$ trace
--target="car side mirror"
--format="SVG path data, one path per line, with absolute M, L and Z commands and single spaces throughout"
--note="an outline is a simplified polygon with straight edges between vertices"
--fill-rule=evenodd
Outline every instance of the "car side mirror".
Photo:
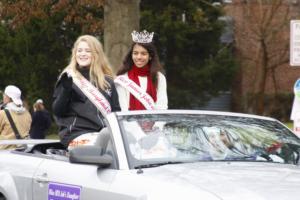
M 103 154 L 103 149 L 99 147 L 95 146 L 78 146 L 71 150 L 70 149 L 69 161 L 72 163 L 91 164 L 95 164 L 103 167 L 107 167 L 108 166 L 112 163 L 113 159 L 111 155 L 107 154 Z

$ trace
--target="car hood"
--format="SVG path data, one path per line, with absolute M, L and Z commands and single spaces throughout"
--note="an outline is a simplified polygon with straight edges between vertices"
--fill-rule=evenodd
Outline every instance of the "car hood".
M 189 199 L 212 199 L 235 200 L 274 200 L 297 199 L 300 195 L 300 170 L 299 166 L 284 164 L 255 162 L 203 162 L 201 163 L 195 163 L 179 164 L 165 165 L 158 167 L 141 169 L 143 172 L 139 174 L 144 182 L 151 182 L 154 192 L 163 191 L 175 197 L 172 199 L 182 199 L 177 197 L 183 196 L 186 194 L 190 196 Z M 206 198 L 202 198 L 202 195 L 207 195 Z M 139 183 L 142 185 L 148 183 Z M 193 197 L 193 194 L 198 196 Z M 212 195 L 210 197 L 208 193 Z

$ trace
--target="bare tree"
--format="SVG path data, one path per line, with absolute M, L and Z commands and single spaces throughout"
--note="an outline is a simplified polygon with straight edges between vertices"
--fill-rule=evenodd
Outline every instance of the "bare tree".
M 266 86 L 269 80 L 272 84 L 274 89 L 274 94 L 277 94 L 278 88 L 276 77 L 276 69 L 289 61 L 288 54 L 289 56 L 288 45 L 289 47 L 288 29 L 290 18 L 290 6 L 286 0 L 239 0 L 235 1 L 236 10 L 237 8 L 241 12 L 235 12 L 235 37 L 236 47 L 242 63 L 242 77 L 244 84 L 249 84 L 250 86 L 248 91 L 244 95 L 250 95 L 246 105 L 246 110 L 258 114 L 264 114 L 264 100 L 266 92 Z
M 115 72 L 121 64 L 123 59 L 129 48 L 131 43 L 131 37 L 130 33 L 134 30 L 138 30 L 139 26 L 139 22 L 140 18 L 139 9 L 140 0 L 106 0 L 104 6 L 104 48 L 107 55 L 113 67 Z

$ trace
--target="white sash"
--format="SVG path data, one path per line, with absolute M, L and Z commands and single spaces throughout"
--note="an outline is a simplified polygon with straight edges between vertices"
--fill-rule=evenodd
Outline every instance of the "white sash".
M 68 75 L 72 77 L 73 81 L 73 82 L 86 96 L 99 110 L 104 117 L 106 117 L 107 114 L 111 113 L 111 108 L 110 104 L 107 100 L 95 86 L 94 86 L 86 79 L 84 77 L 80 78 L 76 76 L 73 70 L 67 70 Z
M 124 75 L 119 75 L 115 80 L 115 82 L 123 87 L 128 91 L 137 99 L 142 103 L 147 110 L 153 110 L 155 109 L 155 105 L 154 101 L 150 95 L 142 90 L 142 88 L 135 83 L 135 82 L 128 78 Z

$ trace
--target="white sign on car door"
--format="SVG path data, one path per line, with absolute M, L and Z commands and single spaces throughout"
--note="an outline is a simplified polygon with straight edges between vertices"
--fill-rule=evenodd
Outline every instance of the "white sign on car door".
M 290 65 L 293 66 L 300 66 L 300 20 L 291 20 L 290 25 Z

